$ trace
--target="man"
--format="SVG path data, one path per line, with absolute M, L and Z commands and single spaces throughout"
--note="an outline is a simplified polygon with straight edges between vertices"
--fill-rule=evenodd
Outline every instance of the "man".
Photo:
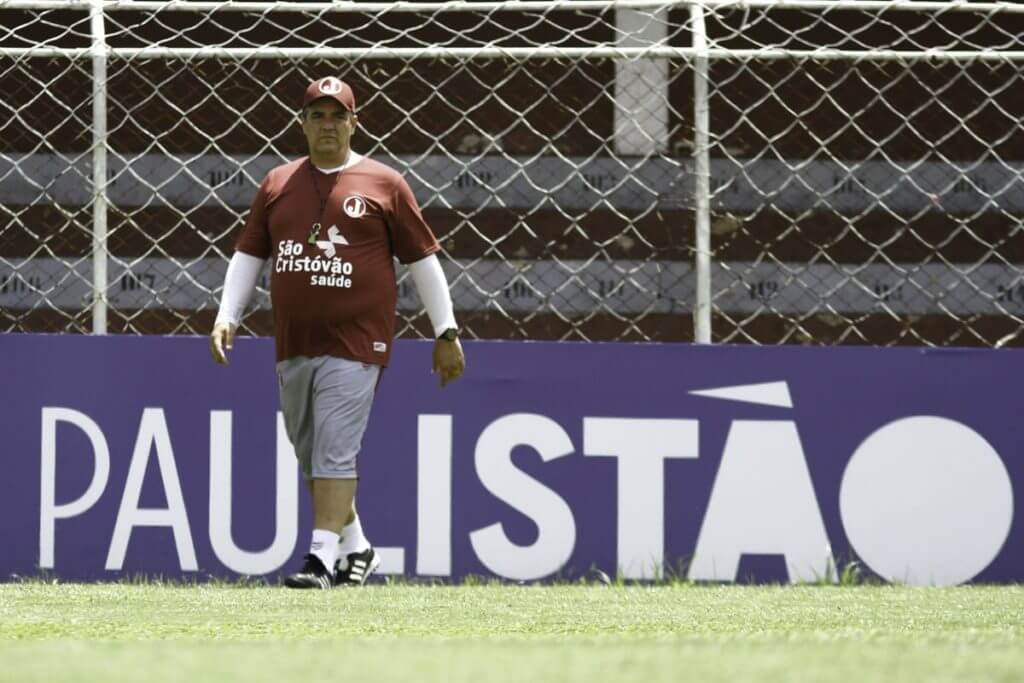
M 358 121 L 352 87 L 332 76 L 310 82 L 302 100 L 301 121 L 310 156 L 272 169 L 261 183 L 227 271 L 221 304 L 209 342 L 214 361 L 226 365 L 235 332 L 265 260 L 273 258 L 271 291 L 281 403 L 287 431 L 312 497 L 314 530 L 303 568 L 287 577 L 284 585 L 295 588 L 328 588 L 334 585 L 362 585 L 379 564 L 379 558 L 365 537 L 354 504 L 358 476 L 357 458 L 380 373 L 388 362 L 393 340 L 397 292 L 393 256 L 407 264 L 435 331 L 433 369 L 443 386 L 462 375 L 465 364 L 446 280 L 436 255 L 440 246 L 423 218 L 407 182 L 395 171 L 350 149 Z

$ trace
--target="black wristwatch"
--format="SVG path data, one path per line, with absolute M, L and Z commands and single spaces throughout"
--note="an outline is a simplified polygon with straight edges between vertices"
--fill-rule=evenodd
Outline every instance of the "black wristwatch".
M 447 328 L 438 338 L 438 340 L 444 340 L 450 342 L 454 342 L 458 337 L 459 332 L 458 328 Z

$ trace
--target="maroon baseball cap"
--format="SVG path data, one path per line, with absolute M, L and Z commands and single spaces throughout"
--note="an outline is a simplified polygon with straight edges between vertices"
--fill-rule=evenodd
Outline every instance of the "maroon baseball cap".
M 338 102 L 350 112 L 355 112 L 355 100 L 353 90 L 348 84 L 333 76 L 329 76 L 312 81 L 308 86 L 304 94 L 302 108 L 309 106 L 315 100 L 326 97 L 333 99 Z

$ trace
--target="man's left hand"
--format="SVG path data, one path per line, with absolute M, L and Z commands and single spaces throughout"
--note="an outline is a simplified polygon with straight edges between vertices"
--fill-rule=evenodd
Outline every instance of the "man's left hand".
M 448 341 L 444 339 L 436 339 L 433 351 L 433 372 L 440 376 L 441 388 L 462 375 L 465 369 L 465 357 L 459 340 Z

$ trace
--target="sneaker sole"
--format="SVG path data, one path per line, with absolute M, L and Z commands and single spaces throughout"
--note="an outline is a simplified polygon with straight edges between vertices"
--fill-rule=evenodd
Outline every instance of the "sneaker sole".
M 333 588 L 333 583 L 328 575 L 321 577 L 316 577 L 317 584 L 313 585 L 290 580 L 290 578 L 286 578 L 284 582 L 284 586 L 293 589 L 319 589 L 324 590 Z

